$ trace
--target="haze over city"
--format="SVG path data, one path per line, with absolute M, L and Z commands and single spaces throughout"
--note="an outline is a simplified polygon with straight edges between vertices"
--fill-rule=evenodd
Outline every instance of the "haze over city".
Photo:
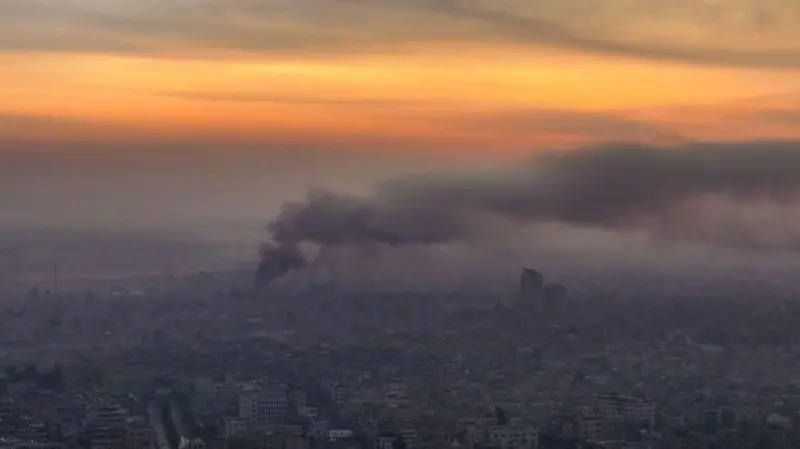
M 800 5 L 797 0 L 0 0 L 0 449 L 788 449 L 800 447 Z
M 657 180 L 661 201 L 694 201 L 713 193 L 747 198 L 748 205 L 709 201 L 693 209 L 690 230 L 685 220 L 668 219 L 664 226 L 681 240 L 690 240 L 780 250 L 793 244 L 791 191 L 800 121 L 800 32 L 794 27 L 800 8 L 791 1 L 671 2 L 609 0 L 531 1 L 278 1 L 112 1 L 68 0 L 60 2 L 9 0 L 0 5 L 0 119 L 0 223 L 10 233 L 19 228 L 81 227 L 193 233 L 199 240 L 232 242 L 240 253 L 207 262 L 213 266 L 256 258 L 258 242 L 269 239 L 262 226 L 277 216 L 284 201 L 300 201 L 309 185 L 340 194 L 369 196 L 380 182 L 408 175 L 463 177 L 461 196 L 481 197 L 479 190 L 504 188 L 475 178 L 499 176 L 520 163 L 536 166 L 541 156 L 591 148 L 601 156 L 574 174 L 590 189 L 606 189 L 602 155 L 639 143 L 642 152 L 688 155 Z M 584 227 L 604 227 L 630 211 L 610 207 L 601 223 L 572 216 Z M 706 176 L 695 164 L 714 165 L 716 185 L 694 186 L 685 176 Z M 630 162 L 616 161 L 619 170 L 636 172 L 640 151 L 632 149 Z M 729 152 L 745 154 L 740 162 L 703 155 Z M 731 187 L 751 174 L 764 178 L 739 190 Z M 559 219 L 551 209 L 531 221 Z M 771 193 L 781 193 L 782 205 L 775 206 Z M 69 255 L 47 254 L 68 264 Z M 787 174 L 772 178 L 772 169 Z M 603 209 L 609 198 L 592 207 Z M 627 192 L 607 191 L 611 197 Z

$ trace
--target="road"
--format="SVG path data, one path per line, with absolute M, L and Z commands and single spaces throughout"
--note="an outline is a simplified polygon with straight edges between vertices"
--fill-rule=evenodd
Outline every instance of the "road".
M 153 399 L 148 402 L 147 407 L 149 422 L 155 434 L 157 447 L 159 449 L 176 449 L 169 442 L 163 423 L 161 406 L 158 399 Z

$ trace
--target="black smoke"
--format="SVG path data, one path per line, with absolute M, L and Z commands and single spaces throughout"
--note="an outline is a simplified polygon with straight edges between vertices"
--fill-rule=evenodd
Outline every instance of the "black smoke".
M 290 271 L 304 269 L 307 265 L 306 259 L 297 244 L 291 242 L 287 242 L 279 245 L 271 244 L 263 244 L 261 250 L 261 261 L 257 269 L 256 278 L 256 283 L 257 287 L 262 287 L 267 285 L 277 278 L 284 276 Z
M 446 243 L 488 238 L 502 226 L 521 227 L 532 224 L 553 223 L 588 228 L 645 231 L 657 236 L 749 249 L 800 250 L 800 230 L 785 226 L 785 220 L 794 219 L 796 201 L 800 192 L 800 142 L 776 142 L 740 144 L 699 144 L 669 148 L 634 145 L 617 145 L 542 154 L 514 167 L 463 174 L 425 174 L 392 179 L 378 186 L 374 194 L 366 196 L 342 194 L 322 189 L 312 189 L 304 201 L 284 204 L 280 214 L 268 227 L 274 247 L 264 252 L 264 271 L 276 274 L 264 277 L 271 280 L 291 269 L 305 267 L 305 260 L 296 248 L 299 242 L 313 242 L 323 246 L 383 243 L 393 245 Z M 766 209 L 771 212 L 754 221 L 749 215 Z

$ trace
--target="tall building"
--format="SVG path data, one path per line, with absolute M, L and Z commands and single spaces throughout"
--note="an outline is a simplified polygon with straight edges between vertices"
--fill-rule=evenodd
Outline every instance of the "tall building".
M 543 294 L 545 302 L 552 306 L 553 305 L 558 305 L 563 303 L 567 300 L 568 296 L 567 292 L 566 287 L 560 284 L 551 284 L 544 287 Z
M 535 270 L 527 268 L 523 268 L 521 275 L 520 295 L 518 305 L 519 307 L 533 308 L 537 307 L 543 302 L 543 293 L 544 279 L 543 274 Z

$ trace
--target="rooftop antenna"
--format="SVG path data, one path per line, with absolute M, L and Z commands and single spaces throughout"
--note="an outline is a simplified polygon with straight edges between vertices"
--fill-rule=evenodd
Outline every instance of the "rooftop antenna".
M 54 263 L 53 268 L 53 294 L 55 297 L 58 293 L 58 267 L 57 263 Z

